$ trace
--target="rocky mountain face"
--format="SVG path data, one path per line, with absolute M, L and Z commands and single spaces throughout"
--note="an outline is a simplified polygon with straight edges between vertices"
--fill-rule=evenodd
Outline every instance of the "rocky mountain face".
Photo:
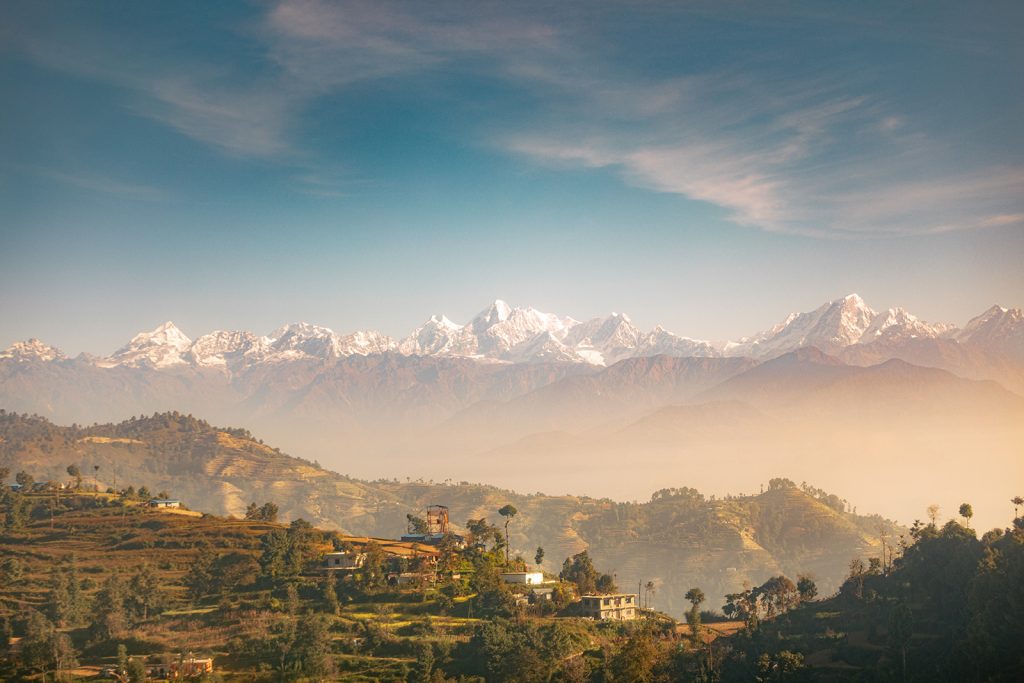
M 824 592 L 835 589 L 851 558 L 876 556 L 880 551 L 879 528 L 893 538 L 904 530 L 878 517 L 852 514 L 849 503 L 812 488 L 776 479 L 763 494 L 713 499 L 687 488 L 658 490 L 647 503 L 624 503 L 582 496 L 523 495 L 497 487 L 465 483 L 385 480 L 365 481 L 346 477 L 285 454 L 252 438 L 246 430 L 218 428 L 190 416 L 172 413 L 85 428 L 59 427 L 44 419 L 0 412 L 0 465 L 28 472 L 38 480 L 67 480 L 66 465 L 79 464 L 86 486 L 146 486 L 151 492 L 166 490 L 195 510 L 240 516 L 250 502 L 274 501 L 286 520 L 302 517 L 318 525 L 357 534 L 396 537 L 404 532 L 406 513 L 420 513 L 430 503 L 448 504 L 458 529 L 469 519 L 484 517 L 497 524 L 499 507 L 511 502 L 519 511 L 509 526 L 513 551 L 531 559 L 537 546 L 545 548 L 545 569 L 556 571 L 565 557 L 587 549 L 604 571 L 614 572 L 624 590 L 652 580 L 657 587 L 653 604 L 679 616 L 685 609 L 684 591 L 700 584 L 714 604 L 747 581 L 757 585 L 773 574 L 811 572 Z

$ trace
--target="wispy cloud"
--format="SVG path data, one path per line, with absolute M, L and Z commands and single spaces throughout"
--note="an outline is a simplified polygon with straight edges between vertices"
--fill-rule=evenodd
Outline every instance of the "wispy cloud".
M 466 19 L 463 7 L 424 6 L 414 15 L 408 5 L 377 3 L 337 3 L 314 0 L 283 0 L 272 4 L 255 27 L 239 28 L 239 36 L 257 41 L 259 58 L 245 70 L 155 51 L 129 37 L 104 35 L 101 29 L 47 23 L 45 29 L 30 25 L 9 27 L 1 34 L 14 48 L 43 66 L 122 88 L 134 98 L 130 106 L 136 112 L 171 127 L 186 136 L 240 157 L 288 157 L 290 162 L 301 166 L 309 152 L 296 140 L 295 129 L 302 114 L 317 97 L 338 92 L 358 82 L 417 72 L 471 54 L 485 58 L 506 51 L 537 50 L 551 43 L 551 31 L 541 24 L 522 21 L 503 13 Z
M 287 132 L 292 114 L 290 100 L 269 89 L 243 89 L 213 82 L 200 82 L 194 79 L 171 76 L 156 79 L 147 83 L 143 91 L 147 95 L 134 106 L 135 110 L 157 121 L 167 124 L 186 136 L 236 155 L 250 157 L 274 156 L 288 153 L 292 148 Z
M 826 238 L 855 238 L 936 233 L 1015 224 L 1013 217 L 1024 211 L 1024 168 L 1002 165 L 967 167 L 951 156 L 948 144 L 932 140 L 891 105 L 872 94 L 798 78 L 759 82 L 749 76 L 724 73 L 644 85 L 614 77 L 589 76 L 585 88 L 566 87 L 570 99 L 555 116 L 542 117 L 511 132 L 497 131 L 491 142 L 498 148 L 550 166 L 606 168 L 633 186 L 707 202 L 725 209 L 731 222 L 768 231 Z M 642 88 L 674 95 L 660 100 L 665 105 L 652 108 L 638 95 Z M 608 101 L 622 103 L 608 115 L 600 115 Z M 559 81 L 550 75 L 542 80 L 546 86 Z
M 1013 224 L 1024 211 L 1022 169 L 1001 165 L 964 167 L 920 128 L 909 113 L 864 85 L 854 72 L 802 70 L 801 74 L 751 61 L 655 76 L 619 64 L 584 35 L 587 24 L 555 13 L 532 13 L 506 5 L 448 3 L 328 2 L 321 0 L 280 0 L 269 5 L 257 21 L 238 29 L 243 40 L 253 41 L 253 62 L 242 68 L 147 52 L 141 43 L 127 47 L 124 41 L 103 41 L 70 27 L 62 31 L 10 33 L 22 51 L 47 66 L 119 86 L 131 93 L 133 110 L 190 138 L 242 158 L 270 159 L 294 170 L 294 186 L 311 195 L 338 197 L 351 174 L 326 171 L 344 161 L 322 159 L 302 137 L 303 116 L 318 98 L 345 92 L 355 84 L 416 75 L 458 74 L 480 76 L 530 97 L 537 106 L 512 116 L 497 111 L 478 119 L 471 139 L 533 163 L 608 169 L 630 185 L 717 205 L 735 223 L 768 231 L 827 237 L 921 234 Z M 756 21 L 781 21 L 777 13 L 768 12 Z M 718 12 L 714 4 L 697 6 L 696 12 Z M 883 32 L 885 21 L 864 28 Z
M 59 182 L 91 191 L 114 195 L 129 199 L 148 201 L 159 201 L 167 199 L 169 195 L 165 190 L 155 187 L 130 183 L 114 179 L 95 173 L 69 173 L 50 169 L 33 167 L 15 166 L 16 170 L 23 172 L 27 172 Z
M 313 89 L 330 90 L 363 80 L 428 69 L 438 64 L 471 54 L 497 60 L 506 54 L 557 48 L 556 33 L 548 26 L 479 4 L 468 11 L 465 5 L 434 3 L 415 6 L 404 3 L 378 2 L 325 2 L 321 0 L 281 0 L 269 11 L 260 33 L 268 40 L 270 57 L 292 78 L 307 84 Z
M 1024 169 L 1012 167 L 994 167 L 972 172 L 948 173 L 925 179 L 909 179 L 887 183 L 880 183 L 850 191 L 837 190 L 825 196 L 828 210 L 834 216 L 833 225 L 847 235 L 882 234 L 934 234 L 968 229 L 982 229 L 1024 224 L 1024 213 L 1017 211 L 1024 196 Z

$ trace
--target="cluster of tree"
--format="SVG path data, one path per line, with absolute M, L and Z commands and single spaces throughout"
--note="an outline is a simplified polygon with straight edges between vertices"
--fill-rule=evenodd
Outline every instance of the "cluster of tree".
M 665 488 L 654 492 L 651 497 L 651 502 L 670 501 L 677 503 L 689 503 L 695 505 L 700 505 L 704 503 L 706 499 L 698 490 L 688 487 L 680 488 Z
M 411 534 L 419 534 L 424 535 L 429 533 L 429 526 L 427 522 L 424 518 L 411 514 L 406 514 L 407 524 L 407 531 Z
M 517 623 L 502 619 L 496 619 L 485 624 L 476 631 L 468 646 L 467 658 L 480 668 L 474 673 L 485 676 L 488 681 L 519 681 L 523 683 L 543 682 L 552 681 L 557 672 L 564 675 L 576 669 L 571 654 L 581 655 L 585 645 L 578 633 L 571 631 L 559 622 L 540 623 L 529 621 Z
M 888 572 L 875 564 L 861 577 L 852 572 L 840 594 L 859 604 L 878 622 L 897 626 L 892 629 L 893 646 L 900 650 L 900 662 L 908 658 L 907 668 L 930 673 L 934 680 L 1019 680 L 1024 677 L 1024 651 L 1019 647 L 1024 640 L 1024 611 L 1015 607 L 1024 604 L 1024 518 L 1016 517 L 1009 529 L 993 529 L 978 539 L 968 525 L 973 513 L 968 503 L 959 509 L 967 524 L 950 521 L 943 526 L 916 523 L 911 530 L 912 541 Z M 915 633 L 932 637 L 913 638 Z
M 261 506 L 257 506 L 255 502 L 251 502 L 246 510 L 245 519 L 253 521 L 260 521 L 273 523 L 277 521 L 279 510 L 278 506 L 272 502 L 266 502 Z
M 286 529 L 273 529 L 261 538 L 262 552 L 259 562 L 262 574 L 271 579 L 288 578 L 298 576 L 306 566 L 316 561 L 319 555 L 317 545 L 324 542 L 323 533 L 316 530 L 305 520 L 300 518 L 292 521 Z
M 591 633 L 568 621 L 541 622 L 537 621 L 496 619 L 478 628 L 461 654 L 463 659 L 475 665 L 471 672 L 494 682 L 541 683 L 551 681 L 599 681 L 605 683 L 668 683 L 674 681 L 706 681 L 712 679 L 712 670 L 708 664 L 708 655 L 677 634 L 673 622 L 647 619 L 620 625 L 617 637 L 607 638 L 598 646 Z
M 505 540 L 498 527 L 492 525 L 484 518 L 468 520 L 466 525 L 467 533 L 466 541 L 469 546 L 474 547 L 485 545 L 490 542 L 497 547 L 504 548 Z
M 20 663 L 21 671 L 61 671 L 75 666 L 77 653 L 67 631 L 84 628 L 90 643 L 99 644 L 122 638 L 133 628 L 147 619 L 164 605 L 165 599 L 152 568 L 145 564 L 127 578 L 117 571 L 109 575 L 90 598 L 86 592 L 95 586 L 92 580 L 79 578 L 76 558 L 72 555 L 52 570 L 47 595 L 41 610 L 28 607 L 10 628 L 22 633 Z M 6 577 L 20 580 L 21 567 L 9 560 L 4 563 L 3 569 Z
M 580 595 L 600 593 L 614 593 L 617 589 L 612 575 L 599 573 L 595 568 L 587 550 L 564 560 L 559 579 L 575 584 Z
M 805 493 L 813 497 L 839 513 L 845 513 L 849 507 L 848 501 L 824 490 L 810 485 L 805 482 L 801 482 L 800 488 Z
M 292 614 L 273 623 L 265 636 L 237 643 L 236 650 L 262 661 L 271 662 L 283 680 L 309 679 L 320 680 L 333 673 L 332 642 L 328 620 L 324 615 L 310 612 L 300 615 Z M 299 602 L 295 596 L 293 604 Z
M 136 490 L 134 486 L 130 486 L 118 492 L 122 498 L 139 501 L 148 501 L 154 498 L 167 499 L 171 495 L 166 491 L 161 491 L 154 495 L 147 486 L 142 485 Z M 108 492 L 115 492 L 112 488 Z
M 829 647 L 829 658 L 839 661 L 839 667 L 830 670 L 830 680 L 867 680 L 995 682 L 1024 680 L 1024 611 L 1018 608 L 1024 604 L 1024 518 L 1015 516 L 1011 527 L 989 531 L 979 538 L 968 526 L 973 512 L 969 503 L 959 509 L 963 522 L 952 520 L 940 527 L 936 510 L 929 513 L 930 523 L 916 522 L 892 563 L 876 558 L 852 561 L 849 573 L 836 596 L 785 612 L 806 586 L 771 580 L 772 585 L 730 596 L 725 611 L 748 621 L 748 628 L 725 646 L 721 680 L 787 680 L 815 675 L 800 657 L 816 648 Z M 823 638 L 816 614 L 833 614 Z M 867 643 L 863 646 L 850 644 L 846 634 L 857 632 Z M 1017 516 L 1024 499 L 1017 497 L 1011 500 Z M 803 644 L 795 650 L 780 648 L 783 643 Z
M 29 672 L 45 672 L 66 670 L 77 666 L 77 654 L 70 637 L 65 633 L 57 629 L 54 623 L 37 610 L 29 608 L 26 612 L 20 651 L 20 663 L 23 670 Z
M 4 486 L 0 486 L 0 503 L 4 502 L 12 494 L 31 492 L 38 488 L 51 492 L 59 492 L 65 488 L 65 483 L 53 480 L 37 482 L 36 478 L 29 472 L 22 470 L 15 475 L 15 483 L 19 486 L 19 491 L 10 491 Z M 141 486 L 138 490 L 133 485 L 117 491 L 109 487 L 106 492 L 112 494 L 118 494 L 123 498 L 135 500 L 149 500 L 154 497 L 148 486 Z M 75 479 L 71 484 L 71 492 L 79 492 L 83 490 L 83 476 L 80 467 L 76 464 L 70 464 L 65 469 L 66 473 Z M 0 466 L 0 485 L 11 475 L 8 467 Z M 169 498 L 170 494 L 166 491 L 160 491 L 155 496 L 159 498 Z M 98 472 L 101 466 L 93 465 L 94 477 Z
M 73 439 L 68 429 L 56 426 L 43 417 L 36 415 L 21 414 L 0 409 L 0 455 L 0 459 L 12 458 L 23 450 L 26 444 L 50 445 L 55 444 L 69 445 Z
M 27 498 L 19 492 L 13 491 L 5 486 L 0 486 L 0 526 L 8 531 L 22 529 L 31 517 L 31 506 Z
M 748 628 L 753 628 L 763 619 L 771 619 L 796 607 L 803 601 L 812 600 L 817 594 L 817 588 L 813 580 L 807 576 L 800 576 L 796 584 L 784 575 L 768 578 L 761 586 L 746 589 L 740 592 L 726 595 L 726 604 L 722 607 L 725 615 L 745 622 Z
M 163 607 L 165 598 L 159 587 L 157 576 L 150 566 L 145 565 L 127 580 L 117 571 L 107 576 L 96 595 L 91 609 L 92 621 L 90 629 L 95 641 L 104 641 L 122 638 L 132 628 Z
M 182 580 L 188 591 L 189 596 L 194 604 L 211 597 L 223 597 L 231 595 L 239 589 L 254 585 L 261 570 L 260 565 L 251 554 L 238 551 L 233 551 L 217 555 L 210 548 L 203 546 L 199 550 L 196 558 Z
M 227 598 L 239 590 L 250 588 L 259 584 L 265 587 L 278 588 L 295 582 L 305 570 L 318 563 L 321 547 L 330 535 L 316 529 L 308 522 L 300 518 L 292 521 L 288 527 L 271 529 L 260 537 L 258 557 L 243 550 L 219 551 L 206 543 L 196 548 L 196 556 L 183 578 L 183 582 L 193 603 L 199 603 L 206 600 Z M 271 502 L 262 506 L 250 505 L 245 518 L 252 520 L 271 521 L 277 517 L 277 506 Z

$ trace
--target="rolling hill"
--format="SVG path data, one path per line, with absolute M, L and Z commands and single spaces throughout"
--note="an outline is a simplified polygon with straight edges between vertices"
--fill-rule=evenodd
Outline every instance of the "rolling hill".
M 645 504 L 570 495 L 528 495 L 481 484 L 390 480 L 364 481 L 331 472 L 314 463 L 288 456 L 253 438 L 246 430 L 218 428 L 191 416 L 169 412 L 107 425 L 60 427 L 42 418 L 3 412 L 0 416 L 0 466 L 27 471 L 38 480 L 67 480 L 66 466 L 73 463 L 80 467 L 86 482 L 105 488 L 130 482 L 146 485 L 150 491 L 170 490 L 194 509 L 212 513 L 241 516 L 249 502 L 275 501 L 286 520 L 301 517 L 323 526 L 362 536 L 395 537 L 404 532 L 406 513 L 417 513 L 431 503 L 447 504 L 456 525 L 480 516 L 498 522 L 497 509 L 510 502 L 519 510 L 510 527 L 513 550 L 530 558 L 537 546 L 545 547 L 547 568 L 556 569 L 565 557 L 585 549 L 625 587 L 652 580 L 658 587 L 654 604 L 676 615 L 683 611 L 683 593 L 694 585 L 703 586 L 713 601 L 746 582 L 759 582 L 778 572 L 812 572 L 824 591 L 836 587 L 850 559 L 880 553 L 879 528 L 894 537 L 901 529 L 878 517 L 852 514 L 848 504 L 814 489 L 777 479 L 764 494 L 715 499 L 688 490 L 685 496 L 662 492 Z M 541 469 L 534 476 L 548 476 Z

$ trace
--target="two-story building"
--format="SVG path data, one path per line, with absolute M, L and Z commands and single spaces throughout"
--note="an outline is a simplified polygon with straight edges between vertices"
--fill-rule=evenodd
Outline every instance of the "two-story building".
M 614 594 L 612 595 L 588 595 L 582 596 L 579 608 L 581 616 L 603 620 L 631 620 L 636 618 L 637 606 L 637 594 Z

